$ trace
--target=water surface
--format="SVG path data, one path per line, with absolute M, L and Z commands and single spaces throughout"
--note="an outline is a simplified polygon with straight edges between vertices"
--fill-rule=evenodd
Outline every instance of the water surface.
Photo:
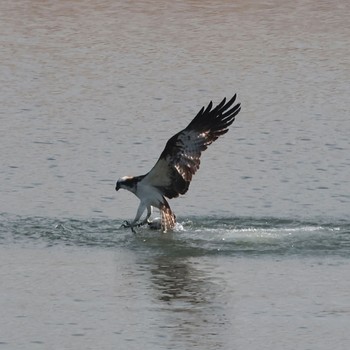
M 180 1 L 70 1 L 48 2 L 29 0 L 24 2 L 2 1 L 0 7 L 1 80 L 0 109 L 1 166 L 0 171 L 0 309 L 0 348 L 7 349 L 127 349 L 345 349 L 350 341 L 348 330 L 350 315 L 349 280 L 350 202 L 349 41 L 349 1 Z M 114 191 L 115 182 L 120 176 L 145 174 L 153 166 L 169 137 L 186 126 L 202 106 L 211 100 L 215 103 L 237 92 L 242 109 L 230 131 L 203 154 L 201 167 L 185 196 L 169 201 L 181 224 L 178 231 L 164 235 L 142 228 L 136 235 L 120 227 L 123 221 L 134 217 L 139 202 L 131 193 Z

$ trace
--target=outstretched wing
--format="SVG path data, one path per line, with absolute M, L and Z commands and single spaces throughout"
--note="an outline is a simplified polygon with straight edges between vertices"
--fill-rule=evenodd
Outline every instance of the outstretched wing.
M 228 127 L 232 124 L 241 108 L 239 103 L 234 105 L 236 98 L 235 94 L 232 99 L 227 102 L 225 97 L 216 107 L 212 108 L 213 105 L 211 101 L 205 110 L 204 106 L 186 128 L 169 139 L 156 164 L 145 177 L 143 181 L 159 189 L 167 198 L 173 198 L 186 193 L 193 176 L 199 168 L 201 153 L 214 141 L 220 136 L 224 134 L 228 131 Z

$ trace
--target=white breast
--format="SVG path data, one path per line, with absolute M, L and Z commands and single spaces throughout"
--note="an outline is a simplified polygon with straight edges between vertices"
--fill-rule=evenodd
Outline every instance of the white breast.
M 143 203 L 147 206 L 150 205 L 155 207 L 159 207 L 159 204 L 163 202 L 163 198 L 162 195 L 158 189 L 152 186 L 145 184 L 142 183 L 142 181 L 138 184 L 137 188 L 136 195 L 140 200 Z

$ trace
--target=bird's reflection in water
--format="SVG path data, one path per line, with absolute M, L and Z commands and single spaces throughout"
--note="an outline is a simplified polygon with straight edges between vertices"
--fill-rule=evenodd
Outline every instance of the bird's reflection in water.
M 157 300 L 157 304 L 160 308 L 160 313 L 164 319 L 163 326 L 161 327 L 162 335 L 171 338 L 168 340 L 179 345 L 196 346 L 205 349 L 213 349 L 222 348 L 222 343 L 221 334 L 227 329 L 228 323 L 225 315 L 225 311 L 219 296 L 222 290 L 222 286 L 212 281 L 208 270 L 209 266 L 198 266 L 193 262 L 188 259 L 183 259 L 164 256 L 156 259 L 151 271 L 152 275 L 152 282 Z

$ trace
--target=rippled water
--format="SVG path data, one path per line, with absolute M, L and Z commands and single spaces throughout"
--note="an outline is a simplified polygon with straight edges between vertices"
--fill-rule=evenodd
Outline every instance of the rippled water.
M 350 187 L 348 173 L 350 163 L 349 129 L 349 50 L 348 21 L 344 14 L 349 6 L 346 1 L 326 3 L 274 1 L 258 2 L 164 2 L 107 2 L 97 4 L 93 1 L 51 3 L 46 6 L 37 1 L 28 1 L 24 7 L 10 1 L 2 3 L 2 42 L 0 74 L 2 78 L 1 109 L 1 145 L 2 165 L 0 172 L 1 211 L 27 215 L 77 217 L 102 216 L 110 218 L 127 219 L 134 216 L 137 200 L 128 194 L 114 192 L 115 180 L 123 175 L 145 173 L 151 169 L 169 137 L 187 124 L 200 108 L 211 100 L 216 102 L 237 92 L 243 108 L 228 134 L 209 148 L 203 156 L 201 167 L 185 198 L 170 203 L 178 216 L 206 215 L 298 218 L 302 220 L 312 218 L 349 219 Z
M 41 246 L 52 246 L 57 245 L 108 248 L 124 248 L 137 251 L 146 249 L 155 254 L 165 254 L 169 256 L 209 256 L 214 255 L 243 256 L 299 256 L 303 257 L 312 256 L 341 256 L 349 258 L 350 246 L 350 224 L 345 222 L 333 223 L 308 222 L 271 218 L 251 218 L 247 217 L 235 218 L 205 218 L 197 217 L 181 222 L 173 233 L 163 234 L 145 227 L 139 228 L 136 235 L 132 234 L 130 230 L 122 227 L 122 221 L 102 219 L 83 220 L 73 219 L 52 219 L 36 217 L 23 218 L 3 215 L 0 228 L 0 239 L 3 244 L 27 242 Z
M 347 277 L 349 269 L 350 223 L 306 222 L 268 218 L 204 218 L 196 217 L 183 221 L 176 232 L 163 234 L 144 228 L 133 234 L 129 229 L 119 228 L 123 221 L 104 219 L 56 219 L 37 217 L 20 217 L 6 214 L 1 216 L 0 235 L 0 268 L 3 285 L 0 296 L 2 312 L 6 316 L 1 323 L 1 346 L 5 348 L 29 348 L 62 346 L 66 348 L 94 348 L 97 343 L 100 348 L 164 348 L 179 349 L 191 347 L 209 349 L 258 347 L 263 343 L 263 348 L 284 346 L 288 348 L 313 346 L 323 349 L 333 346 L 341 350 L 348 341 L 349 301 L 350 282 Z
M 70 349 L 344 349 L 349 345 L 350 295 L 349 265 L 350 249 L 350 205 L 349 36 L 349 1 L 171 1 L 70 1 L 48 2 L 29 0 L 24 2 L 2 1 L 0 5 L 0 106 L 0 134 L 1 156 L 0 179 L 0 310 L 0 348 L 17 349 L 59 348 Z M 165 235 L 141 227 L 136 235 L 120 227 L 123 221 L 134 217 L 138 202 L 131 193 L 114 191 L 116 178 L 129 174 L 144 174 L 153 166 L 168 138 L 185 126 L 203 105 L 237 93 L 242 109 L 230 131 L 203 154 L 202 162 L 186 196 L 169 202 L 181 222 L 177 231 Z

